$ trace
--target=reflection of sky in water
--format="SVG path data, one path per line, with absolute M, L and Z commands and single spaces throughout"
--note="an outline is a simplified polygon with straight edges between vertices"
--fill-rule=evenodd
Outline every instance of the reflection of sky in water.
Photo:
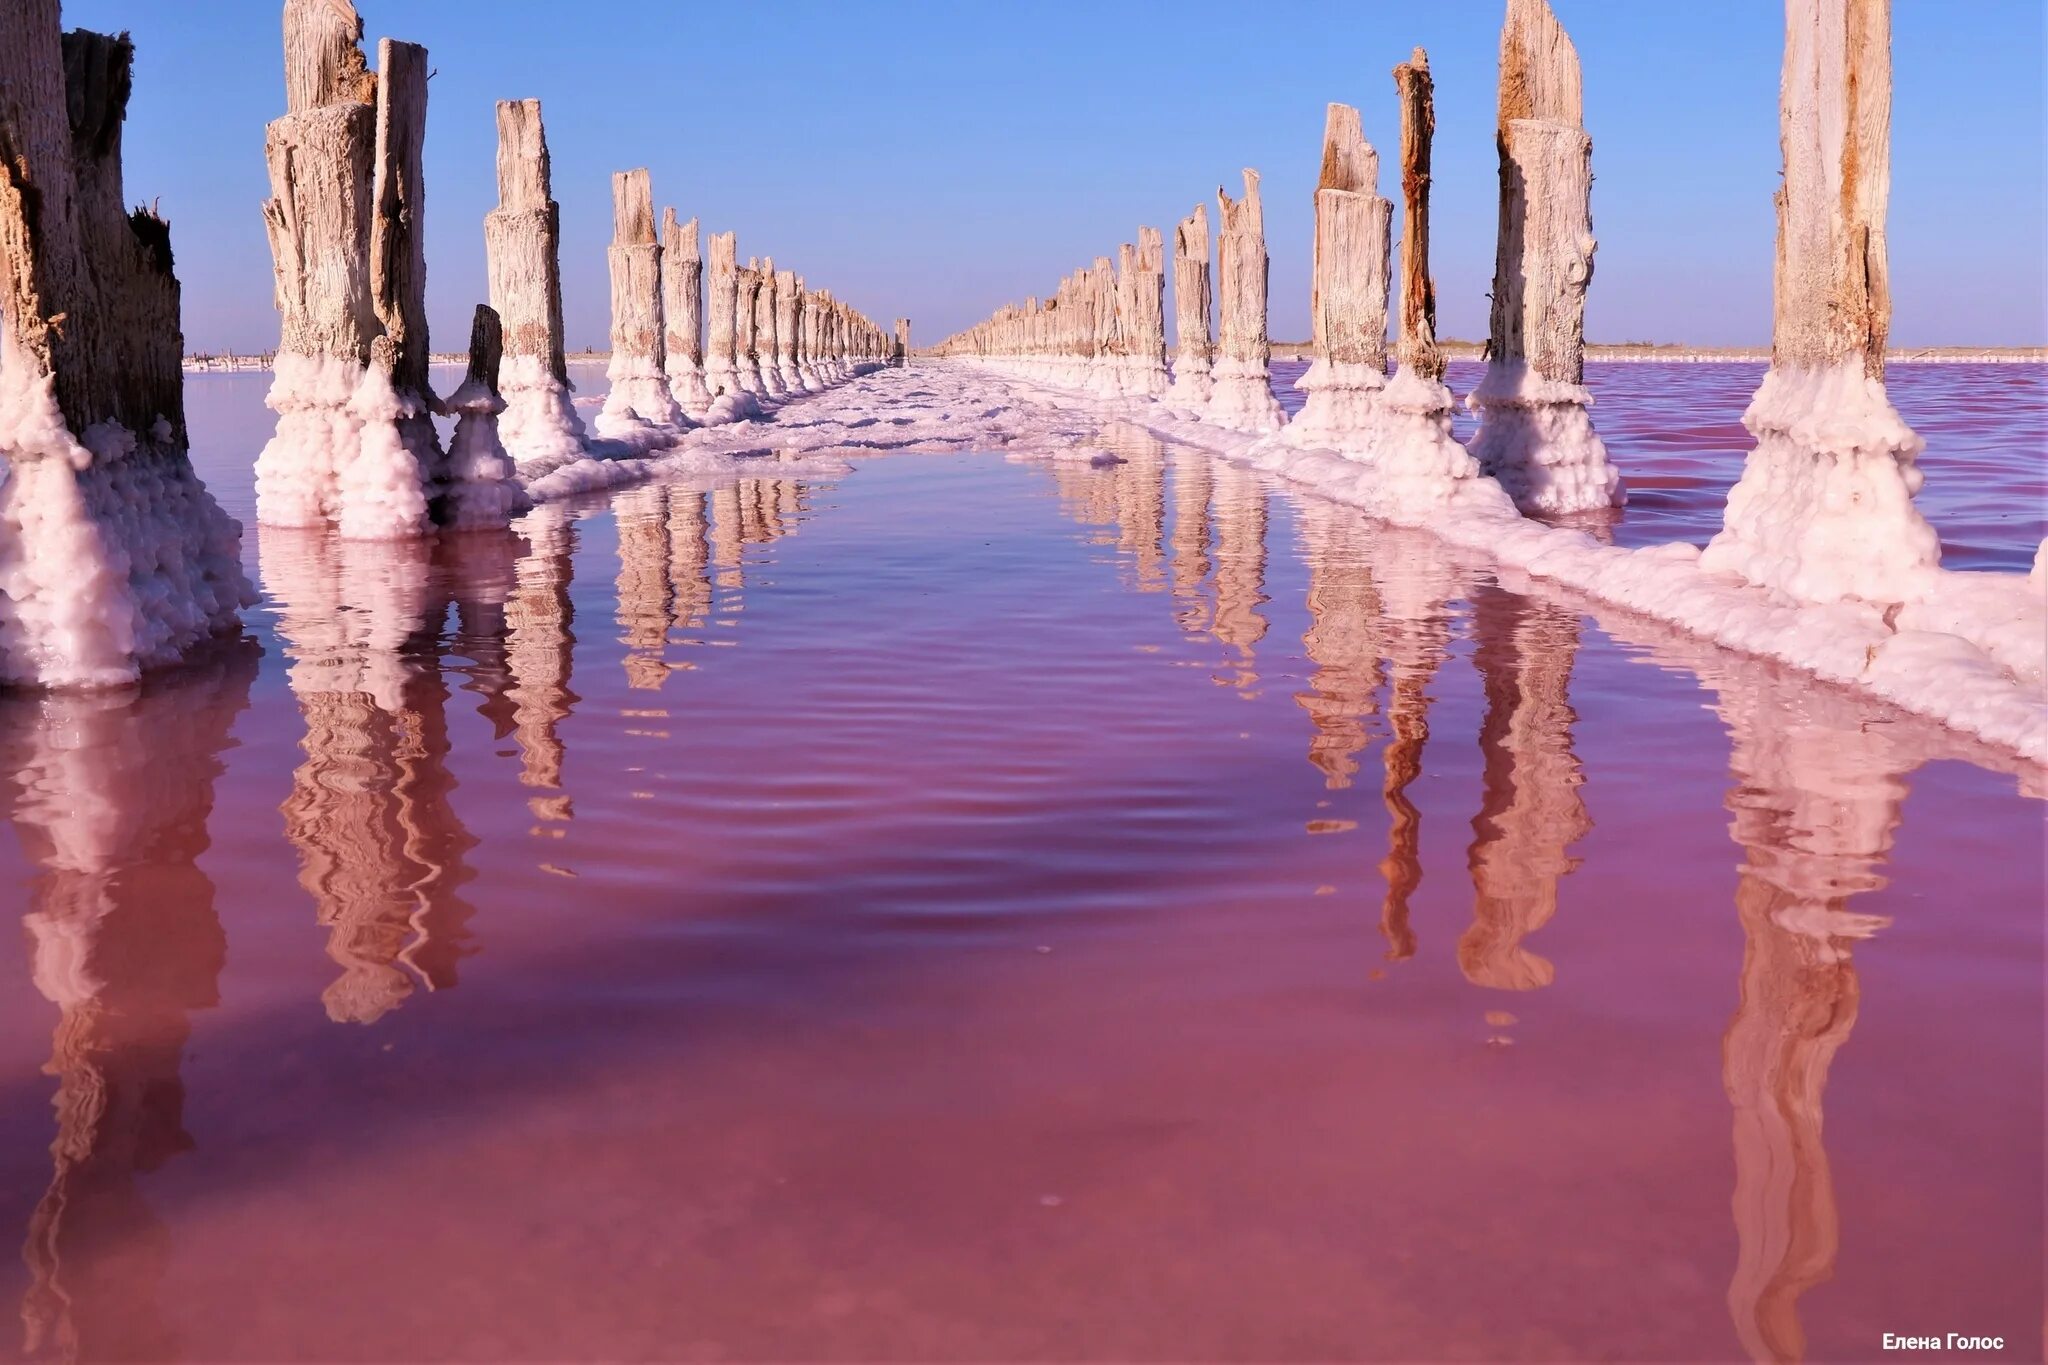
M 1126 432 L 1110 468 L 923 455 L 871 461 L 833 485 L 762 479 L 641 487 L 428 548 L 252 531 L 256 641 L 128 698 L 17 700 L 0 708 L 0 771 L 16 839 L 0 857 L 26 928 L 0 954 L 1 1191 L 27 1254 L 0 1278 L 42 1353 L 291 1356 L 1165 1357 L 1865 1355 L 1873 1332 L 1936 1319 L 2026 1342 L 2041 1320 L 2042 1030 L 2041 810 L 1993 756 L 1874 703 L 1491 573 L 1418 533 L 1392 531 Z M 1624 525 L 1703 537 L 1738 456 L 1749 369 L 1596 367 L 1597 416 L 1626 468 L 1656 470 Z M 242 517 L 267 375 L 192 382 L 201 471 Z M 2003 467 L 2003 499 L 1976 489 L 1927 506 L 2015 562 L 2025 466 L 1983 434 L 1945 457 Z M 2016 376 L 1944 368 L 1958 415 Z M 1664 439 L 1631 435 L 1626 385 L 1665 404 Z M 1710 485 L 1680 478 L 1684 442 L 1729 452 Z

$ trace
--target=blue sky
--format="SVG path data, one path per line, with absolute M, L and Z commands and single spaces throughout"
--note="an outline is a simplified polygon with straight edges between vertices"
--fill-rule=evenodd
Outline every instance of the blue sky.
M 425 43 L 433 66 L 426 161 L 430 325 L 439 346 L 458 346 L 485 287 L 481 218 L 494 204 L 494 100 L 542 98 L 562 211 L 566 317 L 571 347 L 604 343 L 610 171 L 649 166 L 657 201 L 739 234 L 741 255 L 770 254 L 882 320 L 907 312 L 926 341 L 1036 292 L 1151 224 L 1164 229 L 1248 165 L 1264 173 L 1276 339 L 1306 336 L 1310 203 L 1326 102 L 1358 104 L 1367 136 L 1391 161 L 1399 122 L 1389 70 L 1420 43 L 1438 81 L 1434 261 L 1443 336 L 1483 336 L 1495 216 L 1493 115 L 1499 17 L 1497 0 L 1352 0 L 1344 5 L 950 0 L 756 4 L 623 0 L 564 7 L 556 0 L 358 0 L 369 34 Z M 1552 0 L 1581 53 L 1594 154 L 1597 272 L 1589 302 L 1589 337 L 1741 344 L 1768 341 L 1782 6 L 1774 0 Z M 1897 344 L 2048 344 L 2048 157 L 2042 0 L 1896 0 L 1891 255 Z M 126 142 L 128 198 L 158 201 L 173 225 L 189 349 L 265 349 L 278 337 L 263 228 L 263 124 L 283 111 L 278 0 L 66 0 L 67 26 L 132 31 L 139 53 Z

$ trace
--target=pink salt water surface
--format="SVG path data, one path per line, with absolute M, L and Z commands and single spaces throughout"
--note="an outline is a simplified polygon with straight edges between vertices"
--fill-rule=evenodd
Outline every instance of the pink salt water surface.
M 1927 482 L 1916 503 L 1942 537 L 1944 566 L 1961 569 L 2028 569 L 2048 522 L 2048 365 L 1893 363 L 1886 374 L 1889 397 L 1905 419 L 1928 443 L 1919 463 Z M 1740 420 L 1764 373 L 1763 364 L 1718 363 L 1589 362 L 1585 384 L 1594 397 L 1593 420 L 1628 486 L 1628 508 L 1612 527 L 1614 543 L 1635 547 L 1680 539 L 1702 544 L 1719 530 L 1728 490 L 1740 475 L 1744 455 L 1755 445 Z M 1307 363 L 1281 361 L 1273 363 L 1275 393 L 1288 412 L 1298 411 L 1303 396 L 1291 387 Z M 1485 373 L 1480 362 L 1458 360 L 1450 363 L 1446 381 L 1461 400 Z M 1477 422 L 1460 404 L 1453 427 L 1458 439 L 1470 441 Z
M 2002 1334 L 2018 1358 L 2043 1346 L 2043 811 L 2008 760 L 1876 703 L 1521 580 L 1205 457 L 1126 439 L 1112 468 L 970 456 L 861 457 L 844 480 L 674 483 L 539 511 L 511 534 L 400 548 L 250 532 L 264 597 L 245 640 L 129 696 L 0 700 L 0 876 L 24 924 L 0 952 L 0 1219 L 25 1249 L 0 1280 L 31 1359 L 1867 1359 L 1888 1330 Z M 1637 497 L 1615 534 L 1703 537 L 1738 463 L 1749 372 L 1701 365 L 1596 369 L 1597 418 L 1625 469 L 1661 471 L 1669 501 Z M 1893 391 L 1925 434 L 1947 413 L 1960 437 L 1927 457 L 1929 514 L 1996 565 L 2030 557 L 2040 471 L 1998 422 L 2040 424 L 2040 376 L 1901 369 Z M 190 384 L 203 473 L 245 518 L 264 376 L 201 376 Z M 1979 471 L 1977 487 L 1943 494 L 1943 461 Z M 2035 386 L 2001 415 L 2000 383 Z

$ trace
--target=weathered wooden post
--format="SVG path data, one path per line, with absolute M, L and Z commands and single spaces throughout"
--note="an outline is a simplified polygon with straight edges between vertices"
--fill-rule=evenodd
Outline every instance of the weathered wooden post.
M 1706 548 L 1701 563 L 1806 601 L 1829 602 L 1849 596 L 1886 604 L 1913 600 L 1939 563 L 1939 539 L 1911 502 L 1924 481 L 1915 461 L 1924 444 L 1889 403 L 1883 381 L 1890 314 L 1885 226 L 1889 188 L 1890 28 L 1888 0 L 1788 0 L 1780 107 L 1784 180 L 1778 192 L 1772 364 L 1743 419 L 1757 443 L 1728 499 L 1723 529 Z
M 738 270 L 736 276 L 734 319 L 734 351 L 736 380 L 739 388 L 753 396 L 765 393 L 760 370 L 758 354 L 758 315 L 756 311 L 762 283 L 758 259 L 750 257 L 747 266 Z
M 551 195 L 551 164 L 538 100 L 499 101 L 496 107 L 498 204 L 484 219 L 491 306 L 503 321 L 504 351 L 499 383 L 506 407 L 498 419 L 499 438 L 516 462 L 573 458 L 582 450 L 586 432 L 573 404 L 564 351 L 559 252 L 559 209 Z
M 1371 444 L 1373 460 L 1387 480 L 1404 488 L 1397 501 L 1418 511 L 1448 495 L 1451 485 L 1478 475 L 1477 461 L 1452 437 L 1453 397 L 1443 381 L 1445 362 L 1435 337 L 1435 296 L 1429 266 L 1429 197 L 1434 124 L 1433 83 L 1425 51 L 1418 46 L 1408 62 L 1395 66 L 1393 76 L 1401 106 L 1401 175 L 1404 209 L 1394 378 L 1379 395 Z
M 1302 410 L 1285 429 L 1289 443 L 1362 451 L 1371 438 L 1378 395 L 1385 384 L 1387 299 L 1391 203 L 1377 193 L 1378 155 L 1362 135 L 1357 108 L 1335 103 L 1328 105 L 1320 179 L 1315 198 L 1311 314 L 1315 357 L 1297 386 L 1308 395 Z
M 611 358 L 607 373 L 611 386 L 596 424 L 601 435 L 646 439 L 647 427 L 673 432 L 688 424 L 669 390 L 665 367 L 665 328 L 662 317 L 661 248 L 656 236 L 650 180 L 645 167 L 613 174 L 614 238 L 608 252 L 611 289 Z
M 474 314 L 467 371 L 463 382 L 442 406 L 458 418 L 450 443 L 446 525 L 458 530 L 501 528 L 530 504 L 514 476 L 514 464 L 501 443 L 500 424 L 507 405 L 499 389 L 505 337 L 499 315 L 487 305 L 478 305 Z
M 709 241 L 710 252 L 705 369 L 706 384 L 715 397 L 738 391 L 736 351 L 737 286 L 736 237 L 731 231 L 712 235 Z
M 1544 0 L 1509 0 L 1502 36 L 1497 139 L 1500 159 L 1500 212 L 1487 373 L 1467 401 L 1481 422 L 1472 451 L 1524 511 L 1563 513 L 1617 505 L 1623 500 L 1621 481 L 1592 425 L 1583 377 L 1584 301 L 1592 276 L 1595 245 L 1590 219 L 1591 142 L 1582 125 L 1581 76 L 1576 51 Z
M 425 275 L 423 154 L 429 71 L 426 48 L 415 44 L 380 38 L 370 252 L 372 303 L 392 350 L 390 381 L 401 407 L 395 419 L 402 444 L 418 468 L 418 478 L 436 520 L 440 509 L 434 505 L 445 492 L 446 462 L 431 416 L 435 405 L 428 373 L 431 356 L 424 297 Z M 424 525 L 383 525 L 357 511 L 358 533 L 372 539 L 424 530 Z M 404 475 L 396 466 L 383 477 Z
M 1219 187 L 1220 342 L 1212 373 L 1212 396 L 1204 417 L 1224 427 L 1261 434 L 1280 428 L 1285 415 L 1271 393 L 1269 378 L 1270 346 L 1267 330 L 1268 258 L 1264 242 L 1258 172 L 1248 168 L 1243 172 L 1244 198 L 1234 201 Z
M 907 364 L 910 348 L 911 323 L 909 318 L 896 318 L 894 326 L 894 338 L 892 354 L 892 362 L 899 366 Z
M 662 230 L 662 283 L 665 336 L 665 369 L 673 399 L 691 420 L 701 420 L 713 397 L 705 379 L 703 323 L 703 271 L 697 218 L 679 225 L 673 208 L 664 208 Z
M 760 376 L 762 392 L 768 397 L 779 398 L 786 392 L 777 363 L 780 319 L 777 307 L 777 274 L 772 257 L 763 257 L 758 266 L 758 288 L 755 297 L 753 333 L 756 353 L 756 368 Z
M 264 206 L 283 327 L 269 404 L 280 413 L 279 433 L 265 454 L 280 457 L 272 471 L 259 456 L 257 482 L 259 518 L 270 524 L 321 525 L 330 518 L 334 469 L 354 453 L 346 440 L 329 447 L 324 437 L 331 418 L 344 412 L 380 327 L 370 299 L 368 260 L 371 185 L 376 138 L 377 83 L 359 47 L 363 27 L 350 5 L 290 0 L 282 13 L 288 113 L 267 126 L 265 150 L 273 197 Z
M 1157 228 L 1141 226 L 1128 284 L 1124 287 L 1123 296 L 1127 314 L 1124 326 L 1125 373 L 1123 387 L 1127 395 L 1144 398 L 1158 398 L 1169 389 L 1164 334 L 1164 252 L 1162 235 Z
M 1172 383 L 1162 400 L 1172 410 L 1195 414 L 1206 406 L 1212 390 L 1213 345 L 1210 332 L 1211 284 L 1208 224 L 1205 205 L 1200 204 L 1176 226 L 1173 263 L 1176 312 L 1176 346 Z
M 122 181 L 122 128 L 131 87 L 133 47 L 126 37 L 60 31 L 59 7 L 48 0 L 0 0 L 0 413 L 0 649 L 0 685 L 47 687 L 115 684 L 176 658 L 233 622 L 253 596 L 239 565 L 239 527 L 222 513 L 190 467 L 183 401 L 178 289 L 166 222 L 147 209 L 128 210 Z
M 807 289 L 804 277 L 798 276 L 796 282 L 798 301 L 798 339 L 797 362 L 801 385 L 807 392 L 821 391 L 826 386 L 817 369 L 819 315 L 822 306 L 816 293 Z
M 786 394 L 802 393 L 804 387 L 797 360 L 797 335 L 799 320 L 799 300 L 797 278 L 793 270 L 778 270 L 774 276 L 775 364 L 781 389 Z

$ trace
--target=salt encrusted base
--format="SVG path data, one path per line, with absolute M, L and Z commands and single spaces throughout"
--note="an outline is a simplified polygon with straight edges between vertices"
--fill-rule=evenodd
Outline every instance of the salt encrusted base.
M 1285 414 L 1271 393 L 1266 366 L 1219 357 L 1212 369 L 1212 394 L 1208 405 L 1200 415 L 1203 420 L 1228 429 L 1253 434 L 1261 434 L 1279 430 L 1285 423 Z
M 337 469 L 335 523 L 343 538 L 365 540 L 407 539 L 427 534 L 431 528 L 427 480 L 417 448 L 407 438 L 402 419 L 413 416 L 412 406 L 394 390 L 388 375 L 377 365 L 366 368 L 348 409 L 359 426 L 357 448 Z
M 279 353 L 265 404 L 278 414 L 278 425 L 254 463 L 257 520 L 263 525 L 307 527 L 328 525 L 331 510 L 338 506 L 337 474 L 360 445 L 360 423 L 348 408 L 367 368 L 360 363 L 346 358 Z
M 1911 502 L 1923 481 L 1915 459 L 1925 445 L 1890 404 L 1882 381 L 1867 377 L 1859 358 L 1825 369 L 1771 368 L 1743 418 L 1758 442 L 1728 500 L 1723 529 L 1702 553 L 1703 568 L 1731 573 L 1800 601 L 1823 604 L 1851 597 L 1886 603 L 1915 601 L 1925 593 L 1940 559 L 1937 535 Z
M 531 505 L 516 479 L 514 464 L 500 441 L 499 418 L 507 404 L 483 382 L 468 378 L 444 404 L 447 410 L 458 415 L 448 452 L 448 477 L 440 508 L 441 524 L 453 530 L 500 529 Z
M 714 395 L 706 380 L 702 367 L 695 362 L 679 358 L 672 352 L 667 359 L 666 371 L 672 399 L 690 420 L 699 421 L 713 399 Z
M 1283 428 L 1281 436 L 1291 444 L 1345 450 L 1362 449 L 1374 436 L 1378 398 L 1388 383 L 1383 372 L 1369 365 L 1331 362 L 1318 358 L 1294 386 L 1307 394 L 1303 408 Z
M 733 389 L 714 398 L 703 415 L 702 422 L 704 426 L 723 425 L 756 419 L 764 414 L 759 398 L 741 389 Z
M 1471 448 L 1483 471 L 1500 483 L 1521 511 L 1551 514 L 1571 513 L 1621 505 L 1626 500 L 1622 482 L 1590 420 L 1591 395 L 1582 386 L 1548 381 L 1522 365 L 1493 365 L 1466 400 L 1481 422 Z
M 1207 360 L 1176 360 L 1170 385 L 1159 400 L 1172 411 L 1189 414 L 1198 413 L 1206 407 L 1212 395 L 1211 367 Z
M 648 358 L 615 356 L 608 373 L 610 388 L 595 425 L 600 435 L 618 436 L 647 427 L 680 431 L 687 428 L 688 422 L 670 391 L 665 373 Z
M 500 384 L 505 406 L 497 421 L 497 435 L 505 449 L 517 464 L 573 458 L 583 450 L 587 435 L 582 420 L 576 412 L 569 387 L 555 378 L 544 359 L 536 355 L 506 356 L 501 365 Z
M 256 601 L 240 563 L 240 525 L 220 511 L 162 421 L 143 439 L 114 422 L 99 423 L 76 439 L 65 425 L 49 378 L 12 347 L 0 360 L 0 570 L 0 684 L 56 688 L 110 686 L 132 681 L 146 668 L 172 663 L 201 641 L 235 624 L 239 609 Z
M 1170 378 L 1164 365 L 1157 360 L 1144 357 L 1125 357 L 1119 367 L 1119 382 L 1123 395 L 1133 398 L 1160 398 L 1170 388 Z

